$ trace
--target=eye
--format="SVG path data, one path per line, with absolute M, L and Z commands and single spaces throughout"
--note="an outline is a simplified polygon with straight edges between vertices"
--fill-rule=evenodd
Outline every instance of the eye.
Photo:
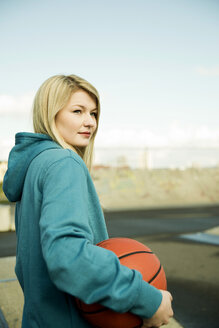
M 80 114 L 81 112 L 81 110 L 79 109 L 75 109 L 77 110 L 73 110 L 73 113 Z
M 93 112 L 92 111 L 91 116 L 95 116 L 93 117 L 97 118 L 97 112 Z

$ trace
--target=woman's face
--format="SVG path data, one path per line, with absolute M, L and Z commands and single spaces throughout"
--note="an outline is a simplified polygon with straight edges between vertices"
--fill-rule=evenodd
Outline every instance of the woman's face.
M 65 142 L 72 146 L 81 147 L 85 147 L 88 145 L 91 138 L 96 129 L 97 125 L 96 119 L 97 115 L 97 108 L 95 100 L 85 91 L 81 89 L 77 90 L 79 91 L 74 92 L 71 96 L 67 105 L 56 114 L 55 120 L 56 126 L 60 134 L 63 138 Z

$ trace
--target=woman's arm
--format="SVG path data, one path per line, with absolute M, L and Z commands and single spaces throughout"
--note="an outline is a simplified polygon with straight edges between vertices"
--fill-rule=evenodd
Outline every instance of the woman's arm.
M 88 304 L 98 302 L 118 312 L 125 312 L 130 311 L 140 316 L 150 318 L 157 310 L 160 305 L 162 298 L 162 293 L 152 286 L 142 280 L 141 274 L 137 271 L 133 270 L 121 265 L 116 255 L 112 252 L 92 244 L 92 234 L 88 220 L 87 195 L 87 179 L 85 170 L 74 158 L 66 157 L 52 164 L 47 171 L 43 174 L 42 187 L 43 197 L 40 224 L 42 251 L 51 279 L 58 289 L 73 295 Z

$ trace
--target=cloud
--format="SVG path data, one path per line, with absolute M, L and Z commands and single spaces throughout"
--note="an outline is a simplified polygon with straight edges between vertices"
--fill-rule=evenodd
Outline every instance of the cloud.
M 128 126 L 121 126 L 121 128 L 107 128 L 99 130 L 96 141 L 95 154 L 95 163 L 109 165 L 128 165 L 132 167 L 139 167 L 158 168 L 162 167 L 183 168 L 194 166 L 199 167 L 211 167 L 219 164 L 219 131 L 211 128 L 205 125 L 196 126 L 183 124 L 177 121 L 173 121 L 166 128 L 161 130 L 157 129 L 156 131 L 151 128 L 140 128 Z
M 100 128 L 97 135 L 96 142 L 96 147 L 124 147 L 139 148 L 150 147 L 152 148 L 161 147 L 214 147 L 219 148 L 219 130 L 211 128 L 205 125 L 196 126 L 190 125 L 184 125 L 179 122 L 175 121 L 169 124 L 163 131 L 155 131 L 151 129 L 143 128 L 130 127 L 130 126 L 118 128 L 109 129 Z
M 219 130 L 211 128 L 205 125 L 193 126 L 195 125 L 183 125 L 176 121 L 175 121 L 170 124 L 167 136 L 168 144 L 172 146 L 181 147 L 208 147 L 210 148 L 215 147 L 219 148 Z
M 149 145 L 154 147 L 158 146 L 165 145 L 165 141 L 161 135 L 157 134 L 152 131 L 145 129 L 132 128 L 128 127 L 114 128 L 110 129 L 104 129 L 100 128 L 97 135 L 96 142 L 97 147 L 129 147 L 133 148 L 146 147 Z
M 0 115 L 11 114 L 25 114 L 30 112 L 31 110 L 34 97 L 34 93 L 32 91 L 31 93 L 27 93 L 22 95 L 18 95 L 16 96 L 12 95 L 0 94 Z
M 183 124 L 177 121 L 173 121 L 163 130 L 155 130 L 143 128 L 139 128 L 128 126 L 124 126 L 119 129 L 114 128 L 100 129 L 98 132 L 95 147 L 95 164 L 116 165 L 120 162 L 124 165 L 128 165 L 132 167 L 139 167 L 158 168 L 163 167 L 182 168 L 194 166 L 199 167 L 211 167 L 219 164 L 219 130 L 213 129 L 205 125 L 196 126 Z
M 208 67 L 199 66 L 201 67 L 198 67 L 195 69 L 196 71 L 199 75 L 208 76 L 219 76 L 219 66 L 211 68 L 206 68 Z

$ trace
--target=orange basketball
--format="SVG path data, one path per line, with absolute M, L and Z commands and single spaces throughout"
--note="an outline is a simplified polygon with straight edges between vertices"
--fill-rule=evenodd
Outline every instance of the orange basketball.
M 105 248 L 114 252 L 119 259 L 121 264 L 133 269 L 140 271 L 144 280 L 159 289 L 166 290 L 167 286 L 166 278 L 164 270 L 160 263 L 160 262 L 156 255 L 145 245 L 133 239 L 125 238 L 111 238 L 97 244 L 97 246 Z M 76 298 L 76 303 L 80 312 L 87 321 L 96 328 L 137 328 L 142 326 L 142 319 L 136 315 L 128 312 L 126 313 L 117 313 L 97 303 L 88 305 Z

